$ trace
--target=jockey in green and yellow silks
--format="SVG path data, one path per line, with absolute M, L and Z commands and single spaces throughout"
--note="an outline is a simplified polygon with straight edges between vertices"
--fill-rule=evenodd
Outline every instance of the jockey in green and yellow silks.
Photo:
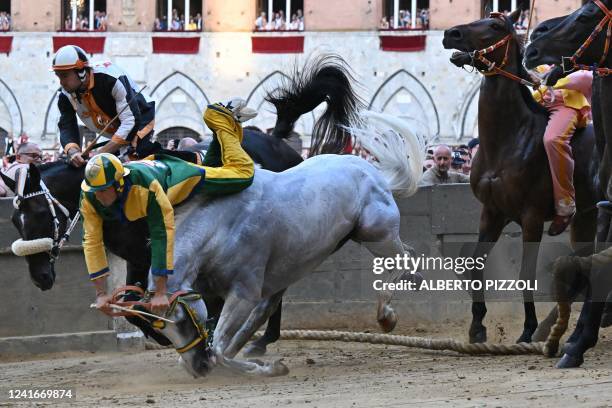
M 199 166 L 174 157 L 163 155 L 150 156 L 152 160 L 135 161 L 123 164 L 113 155 L 105 153 L 95 156 L 88 162 L 82 187 L 80 209 L 83 219 L 83 245 L 88 272 L 96 287 L 98 308 L 110 314 L 108 306 L 110 298 L 106 293 L 106 276 L 110 273 L 104 250 L 102 224 L 104 219 L 116 219 L 131 221 L 146 218 L 151 241 L 151 272 L 155 280 L 155 294 L 150 304 L 154 310 L 167 307 L 166 285 L 167 275 L 173 273 L 174 234 L 175 230 L 173 206 L 180 204 L 196 193 L 215 195 L 235 193 L 246 188 L 252 183 L 254 172 L 254 163 L 241 146 L 243 134 L 240 121 L 253 116 L 240 100 L 237 108 L 229 104 L 225 106 L 220 104 L 210 105 L 204 114 L 204 120 L 209 128 L 213 130 L 213 139 L 204 164 L 215 162 L 219 167 Z

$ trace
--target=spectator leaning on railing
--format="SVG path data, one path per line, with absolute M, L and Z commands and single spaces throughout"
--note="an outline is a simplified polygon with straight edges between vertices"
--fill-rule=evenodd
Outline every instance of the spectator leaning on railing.
M 266 12 L 262 11 L 255 21 L 254 26 L 255 31 L 282 31 L 289 30 L 296 31 L 294 30 L 303 31 L 304 29 L 304 17 L 301 9 L 297 9 L 296 13 L 292 14 L 289 23 L 287 23 L 285 13 L 281 10 L 273 13 L 268 20 Z

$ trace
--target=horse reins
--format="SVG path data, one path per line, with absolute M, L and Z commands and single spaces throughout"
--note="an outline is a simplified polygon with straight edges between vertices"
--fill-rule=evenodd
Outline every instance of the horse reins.
M 485 76 L 500 75 L 519 83 L 536 89 L 539 85 L 516 75 L 504 69 L 503 69 L 508 62 L 510 46 L 513 38 L 512 34 L 509 34 L 494 44 L 486 48 L 468 53 L 473 61 L 477 60 L 483 63 L 487 67 L 486 71 L 480 70 L 476 68 L 474 63 L 471 64 L 476 70 Z M 505 45 L 504 57 L 502 61 L 498 66 L 496 62 L 491 61 L 484 56 L 504 46 Z M 499 13 L 491 13 L 491 17 L 503 19 L 503 14 Z
M 594 2 L 601 10 L 605 15 L 585 41 L 571 57 L 562 57 L 561 62 L 562 68 L 564 73 L 571 72 L 575 70 L 586 70 L 591 71 L 600 76 L 606 76 L 612 74 L 612 68 L 601 68 L 599 66 L 604 64 L 608 54 L 612 37 L 612 11 L 607 8 L 600 0 L 594 0 Z M 606 37 L 603 54 L 598 64 L 589 65 L 579 64 L 575 61 L 581 57 L 584 52 L 601 32 L 607 23 L 607 28 Z

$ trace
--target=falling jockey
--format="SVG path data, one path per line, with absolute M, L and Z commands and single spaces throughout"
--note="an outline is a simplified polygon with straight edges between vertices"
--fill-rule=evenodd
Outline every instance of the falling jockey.
M 205 159 L 205 166 L 200 166 L 166 155 L 154 155 L 152 160 L 135 161 L 124 164 L 114 155 L 107 153 L 95 155 L 87 164 L 82 188 L 80 209 L 83 219 L 84 236 L 83 243 L 85 258 L 89 275 L 95 286 L 97 298 L 96 305 L 102 312 L 110 314 L 110 297 L 107 293 L 106 282 L 109 270 L 104 250 L 102 226 L 103 220 L 113 218 L 128 221 L 146 218 L 149 228 L 151 244 L 151 272 L 154 282 L 148 282 L 154 294 L 151 300 L 151 310 L 162 313 L 169 305 L 166 290 L 167 279 L 173 272 L 174 233 L 174 206 L 180 204 L 196 193 L 215 195 L 235 193 L 247 188 L 252 182 L 254 173 L 254 163 L 241 147 L 243 133 L 240 123 L 255 116 L 256 112 L 246 107 L 243 100 L 234 100 L 226 105 L 219 104 L 209 105 L 204 114 L 204 121 L 213 132 L 213 138 Z M 208 164 L 221 167 L 209 167 Z

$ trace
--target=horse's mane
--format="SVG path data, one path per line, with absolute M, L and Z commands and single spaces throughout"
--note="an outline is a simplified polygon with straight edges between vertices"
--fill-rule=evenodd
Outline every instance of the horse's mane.
M 67 167 L 67 166 L 66 162 L 62 160 L 57 160 L 59 161 L 54 161 L 41 164 L 40 164 L 36 166 L 41 173 L 47 171 L 47 170 L 62 166 Z
M 512 21 L 509 18 L 505 17 L 503 19 L 515 45 L 515 50 L 517 57 L 518 76 L 522 78 L 530 78 L 529 74 L 522 64 L 524 49 L 524 43 L 523 38 L 519 36 L 515 29 Z M 526 85 L 519 84 L 521 95 L 527 107 L 535 114 L 542 114 L 548 117 L 550 115 L 547 109 L 536 101 Z

